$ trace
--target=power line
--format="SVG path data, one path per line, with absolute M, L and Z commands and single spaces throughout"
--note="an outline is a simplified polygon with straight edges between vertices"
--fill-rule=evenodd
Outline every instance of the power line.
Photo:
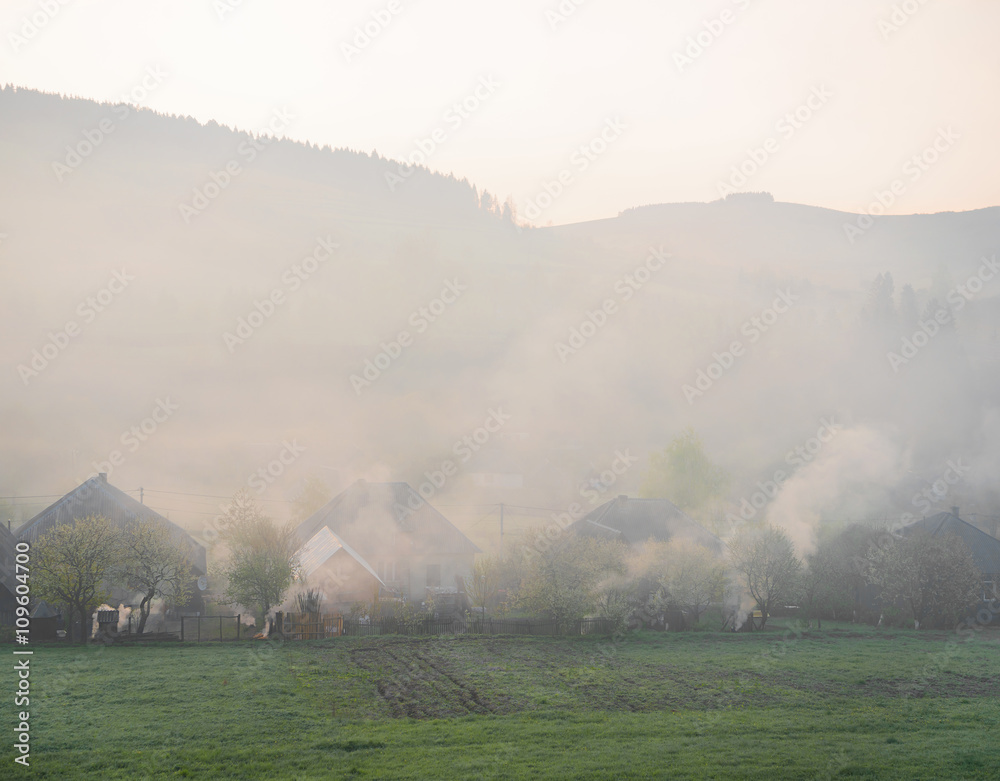
M 504 503 L 504 508 L 508 515 L 524 518 L 545 519 L 550 518 L 553 513 L 559 511 L 536 509 L 513 507 Z
M 198 514 L 212 516 L 219 514 L 217 513 L 185 509 L 181 510 L 173 508 L 156 508 L 148 505 L 146 506 L 158 513 L 175 512 L 185 514 Z
M 124 493 L 139 493 L 141 489 L 148 493 L 156 493 L 180 496 L 204 498 L 231 500 L 233 496 L 212 495 L 189 493 L 151 489 L 144 489 L 137 488 L 123 490 Z M 30 495 L 8 496 L 0 496 L 0 500 L 17 499 L 41 499 L 62 498 L 68 494 L 59 494 L 57 495 Z M 264 498 L 256 497 L 258 501 L 281 503 L 294 503 L 294 500 L 276 499 Z
M 182 500 L 194 506 L 206 508 L 209 507 L 218 507 L 219 505 L 217 501 L 209 500 L 210 499 L 191 498 Z M 123 492 L 134 494 L 139 494 L 141 489 L 130 489 Z M 146 493 L 151 489 L 145 489 Z M 179 495 L 183 496 L 185 495 L 179 494 Z
M 34 499 L 57 498 L 62 498 L 66 494 L 62 494 L 58 495 L 40 495 L 18 496 L 0 496 L 0 500 L 15 499 Z
M 466 507 L 475 508 L 490 507 L 494 507 L 499 505 L 499 503 L 491 503 L 469 504 L 436 504 L 436 503 L 432 506 L 439 507 Z
M 149 493 L 157 493 L 171 495 L 192 497 L 218 499 L 231 500 L 233 496 L 212 495 L 189 493 L 151 489 L 143 489 Z M 261 498 L 257 497 L 258 501 L 282 503 L 294 503 L 294 500 L 272 499 Z M 131 492 L 136 492 L 140 489 L 131 489 Z
M 469 525 L 469 529 L 470 528 L 474 527 L 483 522 L 491 516 L 498 508 L 499 510 L 499 505 L 498 505 Z

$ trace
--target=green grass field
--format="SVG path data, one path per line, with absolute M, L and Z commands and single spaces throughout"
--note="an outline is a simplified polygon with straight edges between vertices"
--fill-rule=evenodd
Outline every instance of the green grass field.
M 148 647 L 38 647 L 32 659 L 31 768 L 14 765 L 10 739 L 16 709 L 10 696 L 3 697 L 3 723 L 9 725 L 2 778 L 297 778 L 475 779 L 486 778 L 1000 779 L 1000 632 L 984 631 L 967 640 L 952 633 L 881 630 L 843 625 L 797 633 L 777 625 L 762 634 L 635 633 L 616 642 L 606 638 L 351 638 L 271 647 L 261 642 L 165 645 Z

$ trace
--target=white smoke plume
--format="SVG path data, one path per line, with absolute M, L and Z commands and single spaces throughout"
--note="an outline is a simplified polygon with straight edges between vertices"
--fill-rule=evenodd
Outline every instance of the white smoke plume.
M 120 603 L 118 608 L 119 612 L 119 621 L 117 627 L 117 631 L 120 632 L 127 631 L 129 626 L 129 618 L 133 612 L 133 608 Z
M 803 467 L 784 483 L 773 503 L 767 509 L 766 520 L 786 531 L 800 556 L 814 551 L 819 523 L 829 511 L 844 504 L 845 496 L 870 494 L 894 485 L 904 476 L 909 459 L 908 454 L 885 434 L 868 427 L 858 426 L 840 432 L 818 455 L 814 461 Z

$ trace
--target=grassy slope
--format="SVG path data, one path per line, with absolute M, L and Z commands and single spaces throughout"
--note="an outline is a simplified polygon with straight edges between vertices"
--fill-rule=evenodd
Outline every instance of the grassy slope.
M 261 644 L 92 649 L 39 648 L 33 660 L 32 775 L 38 778 L 102 777 L 293 778 L 777 778 L 968 779 L 1000 778 L 1000 755 L 992 738 L 1000 727 L 1000 683 L 992 674 L 1000 655 L 994 633 L 954 646 L 955 635 L 840 628 L 805 633 L 632 635 L 618 643 L 595 639 L 495 638 L 374 638 L 291 645 L 263 654 Z M 4 698 L 3 723 L 13 720 L 11 701 Z

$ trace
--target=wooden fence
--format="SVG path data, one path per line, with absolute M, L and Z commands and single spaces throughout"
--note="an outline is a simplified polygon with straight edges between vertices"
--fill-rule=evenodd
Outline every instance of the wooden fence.
M 278 614 L 282 619 L 283 633 L 288 639 L 297 640 L 322 639 L 343 635 L 343 619 L 340 615 L 300 614 L 287 613 L 289 614 Z

